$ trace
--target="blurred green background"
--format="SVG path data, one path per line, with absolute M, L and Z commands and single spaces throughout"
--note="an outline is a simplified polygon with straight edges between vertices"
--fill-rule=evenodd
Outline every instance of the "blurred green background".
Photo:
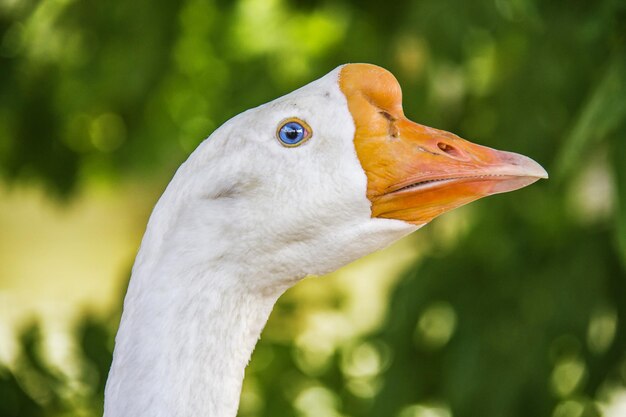
M 239 416 L 358 417 L 559 417 L 626 416 L 626 3 L 622 0 L 573 1 L 503 0 L 326 1 L 320 0 L 174 0 L 170 1 L 0 0 L 0 416 L 101 416 L 104 387 L 127 279 L 149 212 L 174 171 L 199 142 L 230 117 L 301 86 L 345 62 L 370 62 L 389 68 L 403 85 L 405 113 L 415 121 L 454 132 L 477 143 L 527 154 L 547 168 L 552 177 L 518 192 L 486 199 L 446 215 L 399 244 L 322 279 L 307 279 L 281 298 L 253 356 L 244 385 Z

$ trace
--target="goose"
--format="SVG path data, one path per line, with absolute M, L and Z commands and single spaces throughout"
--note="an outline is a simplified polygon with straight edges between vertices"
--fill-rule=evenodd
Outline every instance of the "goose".
M 403 115 L 401 86 L 389 71 L 371 64 L 345 64 L 305 86 L 282 97 L 233 117 L 206 138 L 178 169 L 151 214 L 133 269 L 116 338 L 113 359 L 105 390 L 104 417 L 181 416 L 235 417 L 237 412 L 245 367 L 274 305 L 283 292 L 308 275 L 322 275 L 384 247 L 418 229 L 442 213 L 485 196 L 519 189 L 547 176 L 546 171 L 531 158 L 474 144 L 453 134 L 412 122 Z

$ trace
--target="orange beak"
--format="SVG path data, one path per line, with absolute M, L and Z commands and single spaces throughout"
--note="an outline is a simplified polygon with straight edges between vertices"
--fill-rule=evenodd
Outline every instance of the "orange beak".
M 549 175 L 536 161 L 522 155 L 497 150 L 471 143 L 453 134 L 418 124 L 407 119 L 403 114 L 401 89 L 394 76 L 382 68 L 367 64 L 349 64 L 342 68 L 340 74 L 340 87 L 345 96 L 356 127 L 354 141 L 357 155 L 368 179 L 367 196 L 372 204 L 372 217 L 397 219 L 420 225 L 428 222 L 440 214 L 485 196 L 519 189 Z

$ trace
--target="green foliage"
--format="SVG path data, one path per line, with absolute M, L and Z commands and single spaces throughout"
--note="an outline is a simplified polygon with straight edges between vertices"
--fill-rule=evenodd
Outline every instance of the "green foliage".
M 41 336 L 38 324 L 32 324 L 24 329 L 19 339 L 21 351 L 17 361 L 17 380 L 8 370 L 3 370 L 2 380 L 4 401 L 2 407 L 3 415 L 12 416 L 31 415 L 35 416 L 56 415 L 64 409 L 63 390 L 65 382 L 62 376 L 55 370 L 50 368 L 43 357 L 41 350 Z
M 371 416 L 592 417 L 600 414 L 596 403 L 615 387 L 625 386 L 626 348 L 626 5 L 620 0 L 539 2 L 532 0 L 317 1 L 245 0 L 231 1 L 109 2 L 48 0 L 0 3 L 0 173 L 7 182 L 38 181 L 54 194 L 71 197 L 79 185 L 95 178 L 113 182 L 134 176 L 161 183 L 202 139 L 229 117 L 304 84 L 344 62 L 372 62 L 392 70 L 403 84 L 406 114 L 414 120 L 448 130 L 481 143 L 526 154 L 545 165 L 554 178 L 510 195 L 474 203 L 470 228 L 451 244 L 444 244 L 434 224 L 421 231 L 415 241 L 427 249 L 427 256 L 412 267 L 390 297 L 386 323 L 372 334 L 334 348 L 318 367 L 304 366 L 303 356 L 313 354 L 293 341 L 301 306 L 289 299 L 281 300 L 265 332 L 286 332 L 285 338 L 263 337 L 248 370 L 240 416 Z M 40 356 L 37 326 L 26 329 L 20 339 L 21 350 L 16 366 L 0 368 L 0 414 L 8 416 L 99 415 L 115 326 L 87 316 L 76 331 L 80 351 L 79 390 Z

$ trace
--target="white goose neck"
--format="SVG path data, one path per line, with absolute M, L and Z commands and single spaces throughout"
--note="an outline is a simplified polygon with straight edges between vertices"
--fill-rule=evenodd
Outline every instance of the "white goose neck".
M 282 291 L 254 294 L 237 286 L 216 285 L 216 283 L 233 281 L 212 271 L 213 275 L 200 278 L 195 282 L 181 283 L 178 278 L 170 277 L 170 282 L 178 283 L 170 288 L 139 289 L 142 279 L 140 270 L 133 275 L 125 303 L 125 308 L 116 340 L 114 359 L 106 390 L 105 417 L 137 416 L 199 416 L 232 417 L 236 415 L 245 367 L 275 302 Z
M 236 253 L 224 254 L 227 249 L 219 244 L 200 244 L 195 237 L 218 240 L 220 235 L 212 224 L 201 225 L 198 233 L 188 234 L 178 223 L 169 228 L 166 222 L 185 216 L 185 210 L 167 190 L 153 213 L 136 261 L 125 300 L 124 310 L 117 336 L 113 361 L 105 393 L 105 417 L 184 416 L 236 417 L 244 371 L 255 345 L 277 299 L 293 281 L 287 280 L 272 286 L 251 286 L 256 273 L 241 267 L 245 264 Z M 181 244 L 183 238 L 188 244 Z

